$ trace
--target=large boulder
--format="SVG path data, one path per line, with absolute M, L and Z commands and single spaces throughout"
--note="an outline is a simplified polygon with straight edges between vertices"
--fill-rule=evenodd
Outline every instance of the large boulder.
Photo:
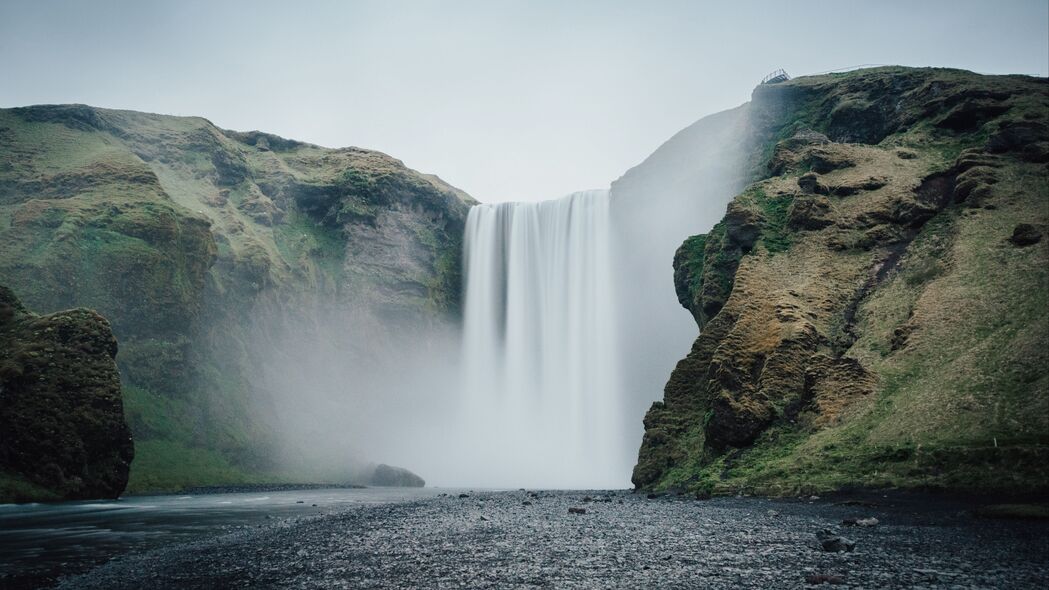
M 90 309 L 76 309 L 40 316 L 28 312 L 8 288 L 0 286 L 0 457 L 0 502 L 59 499 L 115 498 L 124 491 L 134 452 L 130 430 L 125 420 L 119 375 L 115 361 L 117 342 L 106 319 Z

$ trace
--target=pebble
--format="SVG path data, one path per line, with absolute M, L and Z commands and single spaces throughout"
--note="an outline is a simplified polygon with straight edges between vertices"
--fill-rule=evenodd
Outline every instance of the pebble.
M 544 501 L 525 511 L 519 508 L 533 497 L 529 492 L 474 492 L 485 503 L 482 516 L 474 503 L 452 502 L 436 498 L 393 504 L 337 505 L 298 519 L 263 520 L 262 528 L 242 527 L 190 542 L 176 542 L 149 552 L 122 555 L 80 576 L 60 580 L 59 588 L 94 589 L 248 587 L 276 587 L 296 589 L 395 587 L 508 589 L 545 588 L 707 588 L 714 590 L 801 587 L 822 575 L 818 584 L 843 584 L 853 588 L 974 587 L 1012 589 L 1044 587 L 1049 577 L 1049 523 L 957 519 L 957 513 L 932 500 L 921 512 L 893 512 L 889 506 L 875 508 L 867 518 L 891 519 L 892 527 L 850 529 L 849 540 L 830 529 L 829 535 L 854 542 L 855 552 L 826 552 L 813 543 L 813 533 L 847 518 L 854 507 L 798 502 L 777 505 L 778 516 L 771 519 L 767 501 L 759 499 L 716 498 L 708 500 L 645 501 L 646 495 L 625 493 L 584 519 L 577 517 L 581 492 L 543 491 Z

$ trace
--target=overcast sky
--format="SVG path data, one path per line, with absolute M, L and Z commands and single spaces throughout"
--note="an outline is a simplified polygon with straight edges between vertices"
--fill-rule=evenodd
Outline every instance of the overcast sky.
M 444 1 L 145 2 L 135 1 L 58 2 L 0 0 L 0 106 L 73 102 L 162 113 L 204 116 L 223 128 L 264 131 L 332 147 L 353 145 L 385 151 L 416 169 L 436 174 L 484 201 L 539 200 L 581 189 L 605 187 L 677 131 L 701 117 L 743 103 L 762 76 L 780 66 L 796 76 L 867 63 L 959 67 L 985 73 L 1049 74 L 1049 0 L 986 1 L 748 2 Z

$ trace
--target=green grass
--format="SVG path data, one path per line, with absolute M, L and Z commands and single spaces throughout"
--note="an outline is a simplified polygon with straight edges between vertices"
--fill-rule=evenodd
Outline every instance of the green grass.
M 213 450 L 191 447 L 181 442 L 165 440 L 136 441 L 136 457 L 132 463 L 127 493 L 178 491 L 189 487 L 198 486 L 271 482 L 273 478 L 257 473 L 253 473 L 232 464 L 227 456 Z

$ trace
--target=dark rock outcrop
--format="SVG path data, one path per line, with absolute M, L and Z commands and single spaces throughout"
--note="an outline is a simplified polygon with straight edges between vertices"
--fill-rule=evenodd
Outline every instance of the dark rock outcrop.
M 378 464 L 374 469 L 367 481 L 367 485 L 386 487 L 425 487 L 425 481 L 419 476 L 404 468 L 396 467 L 383 464 Z
M 134 454 L 130 430 L 124 418 L 119 376 L 115 361 L 117 342 L 106 320 L 92 310 L 76 309 L 39 316 L 27 311 L 8 288 L 0 286 L 0 502 L 60 499 L 115 498 L 122 493 L 127 483 L 130 464 Z
M 992 77 L 950 70 L 879 68 L 835 76 L 803 78 L 757 88 L 749 109 L 757 121 L 753 131 L 765 144 L 753 169 L 768 171 L 731 201 L 723 220 L 708 233 L 687 239 L 674 257 L 674 281 L 679 301 L 693 314 L 701 331 L 687 357 L 678 362 L 665 386 L 663 400 L 653 404 L 644 418 L 645 433 L 631 481 L 640 489 L 680 489 L 700 495 L 737 492 L 787 494 L 836 489 L 845 486 L 936 486 L 986 491 L 1049 489 L 1049 470 L 1040 463 L 1049 453 L 1049 352 L 1049 318 L 1042 295 L 1049 276 L 1049 253 L 1040 243 L 1049 215 L 1043 198 L 1048 172 L 1031 146 L 1048 141 L 1049 86 L 1042 80 L 1014 76 Z M 1023 330 L 1001 330 L 1018 321 Z
M 1032 224 L 1023 223 L 1016 226 L 1008 241 L 1019 247 L 1029 246 L 1038 243 L 1042 238 L 1042 232 Z

